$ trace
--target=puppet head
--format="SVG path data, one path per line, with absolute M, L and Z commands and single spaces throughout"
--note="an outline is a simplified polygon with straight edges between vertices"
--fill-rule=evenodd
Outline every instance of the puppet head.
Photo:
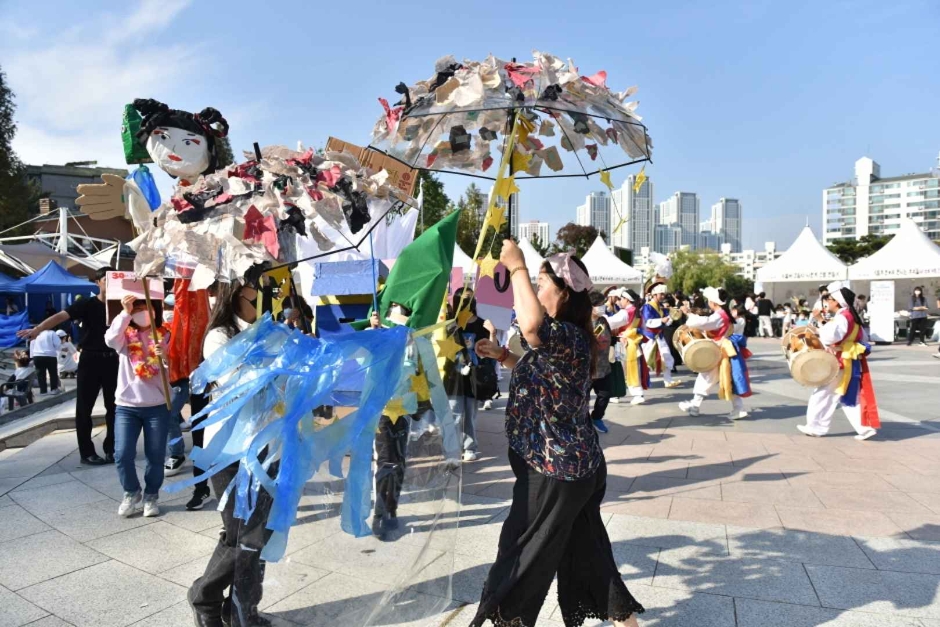
M 226 137 L 228 130 L 228 123 L 216 109 L 206 108 L 197 114 L 171 109 L 166 105 L 151 99 L 135 99 L 134 106 L 144 118 L 136 139 L 144 145 L 155 164 L 172 176 L 192 181 L 200 175 L 214 172 L 218 166 L 216 151 L 216 138 Z

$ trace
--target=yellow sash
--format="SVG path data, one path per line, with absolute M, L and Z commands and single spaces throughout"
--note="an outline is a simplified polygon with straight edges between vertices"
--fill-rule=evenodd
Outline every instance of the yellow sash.
M 731 363 L 731 359 L 738 354 L 732 342 L 726 336 L 717 342 L 721 352 L 721 360 L 719 366 L 719 390 L 718 395 L 720 400 L 732 400 L 733 395 L 733 384 Z
M 845 336 L 840 344 L 836 345 L 836 349 L 841 351 L 841 359 L 843 367 L 842 378 L 836 392 L 843 396 L 847 390 L 850 383 L 854 368 L 852 362 L 861 358 L 865 353 L 865 346 L 857 342 L 860 330 L 860 326 L 856 324 L 853 330 Z
M 639 364 L 640 344 L 644 341 L 644 336 L 638 331 L 640 322 L 639 316 L 636 316 L 634 320 L 624 333 L 622 339 L 626 348 L 626 352 L 625 377 L 628 387 L 641 387 L 642 383 L 640 373 Z

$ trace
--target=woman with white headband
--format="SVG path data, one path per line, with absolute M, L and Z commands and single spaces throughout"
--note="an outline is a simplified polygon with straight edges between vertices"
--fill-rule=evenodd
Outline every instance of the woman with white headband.
M 807 425 L 798 425 L 799 430 L 807 436 L 820 437 L 828 433 L 832 417 L 840 403 L 846 416 L 856 433 L 855 440 L 867 440 L 876 434 L 881 425 L 867 362 L 870 346 L 861 318 L 853 306 L 855 301 L 855 293 L 838 283 L 828 285 L 828 298 L 826 306 L 833 318 L 819 329 L 819 337 L 824 346 L 839 358 L 841 366 L 841 375 L 828 385 L 814 389 L 807 406 Z
M 618 299 L 619 311 L 612 315 L 605 316 L 611 328 L 618 336 L 625 349 L 624 367 L 627 389 L 632 398 L 631 405 L 638 405 L 645 402 L 644 390 L 649 388 L 649 373 L 641 347 L 645 337 L 640 333 L 641 319 L 637 305 L 640 299 L 637 293 L 631 289 L 621 289 L 614 292 Z
M 516 314 L 526 353 L 520 358 L 486 338 L 476 343 L 477 354 L 492 358 L 513 369 L 506 412 L 506 432 L 509 445 L 509 461 L 515 477 L 512 505 L 500 533 L 498 555 L 487 576 L 479 608 L 470 626 L 481 627 L 488 619 L 495 624 L 533 627 L 557 573 L 559 604 L 565 626 L 581 626 L 587 618 L 611 620 L 616 627 L 637 627 L 636 614 L 644 610 L 626 588 L 616 563 L 600 509 L 606 488 L 606 461 L 589 414 L 591 378 L 597 354 L 589 293 L 593 285 L 581 260 L 569 253 L 553 255 L 542 264 L 538 277 L 538 293 L 533 290 L 523 255 L 512 240 L 504 240 L 500 260 L 510 273 Z
M 698 374 L 693 390 L 694 395 L 691 401 L 684 401 L 679 404 L 680 408 L 692 416 L 698 416 L 703 399 L 717 389 L 720 400 L 730 400 L 733 406 L 728 418 L 735 420 L 747 417 L 748 413 L 744 405 L 743 398 L 751 395 L 749 376 L 745 360 L 750 354 L 746 347 L 745 337 L 733 333 L 734 322 L 727 303 L 728 297 L 725 290 L 709 287 L 702 292 L 713 314 L 704 316 L 689 313 L 686 323 L 688 327 L 703 331 L 709 339 L 717 343 L 721 351 L 721 361 L 713 370 Z

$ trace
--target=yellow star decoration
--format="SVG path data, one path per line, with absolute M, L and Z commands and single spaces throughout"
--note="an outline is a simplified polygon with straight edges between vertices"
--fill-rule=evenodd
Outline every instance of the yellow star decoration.
M 498 234 L 506 222 L 504 210 L 500 207 L 496 206 L 492 206 L 488 209 L 483 226 L 483 231 L 486 232 L 489 226 L 493 227 Z
M 496 184 L 496 192 L 499 197 L 505 200 L 508 200 L 512 194 L 520 191 L 514 180 L 514 176 L 510 176 L 499 179 Z
M 480 274 L 480 278 L 487 277 L 494 278 L 496 266 L 499 264 L 499 260 L 488 255 L 479 261 Z
M 462 329 L 466 329 L 466 326 L 473 314 L 468 310 L 462 310 L 457 314 L 456 319 L 457 325 Z
M 426 401 L 430 399 L 430 392 L 428 380 L 423 372 L 410 377 L 411 386 L 411 390 L 416 394 L 418 401 Z
M 645 174 L 645 164 L 641 169 L 641 170 L 636 177 L 633 188 L 634 193 L 639 193 L 640 189 L 647 178 Z
M 518 150 L 514 150 L 512 157 L 512 167 L 514 172 L 526 172 L 530 166 L 531 160 L 532 159 L 531 155 L 525 154 Z
M 609 171 L 605 170 L 601 170 L 599 174 L 601 182 L 611 190 L 614 188 L 611 179 Z
M 382 415 L 387 416 L 394 425 L 401 416 L 407 415 L 408 412 L 404 409 L 403 399 L 397 398 L 391 400 L 382 411 Z
M 450 334 L 441 340 L 435 341 L 437 348 L 437 355 L 444 358 L 449 361 L 454 361 L 457 355 L 463 348 Z

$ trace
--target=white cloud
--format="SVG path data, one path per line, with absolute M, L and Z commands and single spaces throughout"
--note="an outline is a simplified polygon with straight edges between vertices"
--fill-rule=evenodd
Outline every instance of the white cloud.
M 122 166 L 123 158 L 119 131 L 123 106 L 137 97 L 157 97 L 181 108 L 193 70 L 206 73 L 208 57 L 200 44 L 167 44 L 161 41 L 160 31 L 167 28 L 190 4 L 189 0 L 145 0 L 131 13 L 122 15 L 100 14 L 59 34 L 55 38 L 8 41 L 2 49 L 4 60 L 3 69 L 16 96 L 18 132 L 12 146 L 26 163 L 62 163 L 73 160 L 97 159 L 101 165 Z

